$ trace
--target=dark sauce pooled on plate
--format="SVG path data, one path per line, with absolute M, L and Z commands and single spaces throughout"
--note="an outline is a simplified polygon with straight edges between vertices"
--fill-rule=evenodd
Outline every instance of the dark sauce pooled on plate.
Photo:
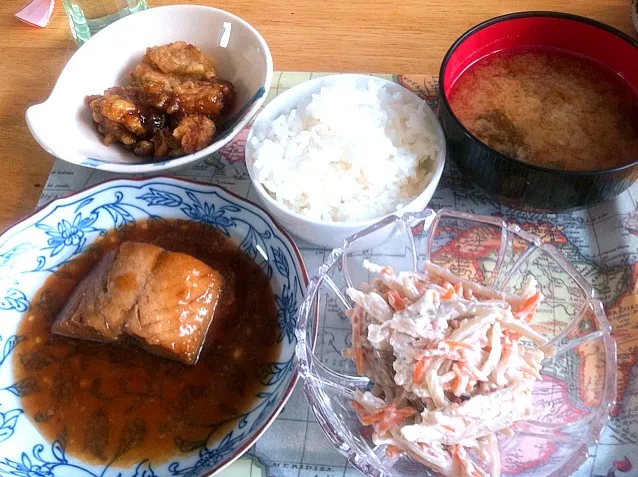
M 32 301 L 32 306 L 19 325 L 17 335 L 25 337 L 13 361 L 15 382 L 20 384 L 22 407 L 41 434 L 50 441 L 59 440 L 69 454 L 88 462 L 104 465 L 111 463 L 120 466 L 135 464 L 148 457 L 154 465 L 181 453 L 196 451 L 211 437 L 215 437 L 235 424 L 234 418 L 249 410 L 262 386 L 260 378 L 267 364 L 276 361 L 280 353 L 276 306 L 268 278 L 260 267 L 218 230 L 200 223 L 175 220 L 149 220 L 118 231 L 111 231 L 94 245 L 47 279 Z M 154 356 L 131 342 L 100 343 L 57 336 L 50 333 L 51 325 L 76 285 L 103 255 L 125 241 L 150 243 L 168 250 L 189 254 L 220 272 L 224 279 L 224 288 L 198 362 L 192 366 Z
M 561 51 L 548 49 L 523 49 L 493 54 L 479 61 L 460 76 L 449 93 L 449 103 L 454 113 L 465 127 L 484 143 L 507 156 L 535 165 L 563 170 L 580 171 L 597 170 L 627 165 L 638 159 L 638 93 L 619 76 L 588 59 Z

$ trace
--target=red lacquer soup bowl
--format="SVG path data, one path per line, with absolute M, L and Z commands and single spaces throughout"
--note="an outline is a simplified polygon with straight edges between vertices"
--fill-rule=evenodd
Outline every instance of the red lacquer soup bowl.
M 442 63 L 440 72 L 439 117 L 446 136 L 449 154 L 463 174 L 503 202 L 508 204 L 547 210 L 571 209 L 596 204 L 612 198 L 624 191 L 638 178 L 638 157 L 622 166 L 589 171 L 566 171 L 529 164 L 507 156 L 484 144 L 463 125 L 450 106 L 449 98 L 459 78 L 479 61 L 492 54 L 523 49 L 544 49 L 573 54 L 597 64 L 615 75 L 638 95 L 638 42 L 621 32 L 604 24 L 575 15 L 551 12 L 521 12 L 498 17 L 479 24 L 462 35 L 449 49 Z

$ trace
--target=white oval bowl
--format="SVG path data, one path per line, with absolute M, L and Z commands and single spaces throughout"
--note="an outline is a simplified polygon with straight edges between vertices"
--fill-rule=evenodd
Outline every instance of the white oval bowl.
M 170 169 L 188 164 L 213 153 L 233 139 L 256 113 L 264 101 L 272 80 L 273 69 L 270 51 L 262 36 L 249 24 L 233 14 L 211 7 L 192 5 L 175 5 L 155 8 L 133 14 L 119 20 L 100 31 L 75 53 L 64 68 L 47 100 L 27 109 L 26 118 L 30 131 L 38 143 L 48 152 L 58 158 L 74 164 L 107 171 L 122 173 L 140 173 Z M 83 102 L 86 95 L 102 94 L 106 88 L 123 84 L 134 67 L 141 61 L 147 47 L 161 45 L 180 40 L 196 45 L 215 60 L 218 76 L 234 84 L 237 95 L 234 107 L 229 113 L 226 128 L 215 137 L 212 144 L 196 153 L 154 162 L 148 158 L 139 157 L 117 144 L 105 146 L 92 121 L 90 112 Z
M 439 182 L 444 168 L 446 155 L 446 144 L 443 131 L 436 116 L 425 102 L 414 93 L 397 83 L 373 76 L 357 74 L 341 74 L 321 77 L 304 82 L 282 93 L 269 102 L 257 116 L 248 134 L 245 151 L 247 169 L 254 188 L 265 207 L 290 233 L 308 242 L 329 248 L 341 247 L 347 237 L 377 222 L 390 214 L 361 221 L 334 222 L 312 219 L 286 208 L 272 197 L 255 177 L 253 152 L 250 144 L 255 128 L 271 122 L 283 114 L 287 113 L 309 99 L 312 94 L 318 93 L 323 86 L 330 86 L 343 81 L 355 81 L 359 87 L 364 87 L 371 81 L 385 87 L 392 93 L 399 92 L 405 101 L 423 103 L 425 107 L 426 115 L 435 128 L 439 150 L 436 156 L 431 180 L 423 191 L 401 209 L 401 213 L 422 211 L 428 204 Z M 370 240 L 383 241 L 388 237 L 366 237 Z
M 142 180 L 116 180 L 103 183 L 73 195 L 55 201 L 0 235 L 0 378 L 0 475 L 50 477 L 129 477 L 210 476 L 224 468 L 248 450 L 274 420 L 291 394 L 298 377 L 295 360 L 297 310 L 304 298 L 308 277 L 301 255 L 292 240 L 261 208 L 220 187 L 163 177 Z M 14 379 L 12 367 L 21 353 L 21 343 L 34 337 L 16 335 L 19 323 L 29 310 L 37 290 L 63 264 L 71 260 L 109 230 L 150 218 L 155 220 L 178 219 L 206 223 L 222 231 L 257 262 L 269 277 L 277 306 L 281 351 L 277 361 L 264 366 L 261 376 L 263 387 L 248 410 L 236 416 L 222 434 L 212 434 L 208 440 L 190 453 L 177 453 L 160 465 L 144 460 L 127 468 L 86 463 L 66 453 L 60 442 L 48 442 L 24 413 L 20 397 L 25 387 Z

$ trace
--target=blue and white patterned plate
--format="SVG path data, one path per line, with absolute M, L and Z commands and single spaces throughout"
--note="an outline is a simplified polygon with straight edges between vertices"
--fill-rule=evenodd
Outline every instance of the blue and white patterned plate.
M 168 178 L 155 178 L 146 180 L 115 180 L 56 201 L 12 228 L 0 237 L 0 406 L 0 476 L 37 477 L 160 477 L 168 476 L 197 477 L 212 474 L 230 463 L 248 449 L 274 419 L 289 396 L 297 379 L 294 357 L 297 308 L 303 301 L 307 282 L 307 274 L 298 250 L 292 241 L 262 209 L 221 188 Z M 67 454 L 60 442 L 46 442 L 21 409 L 20 397 L 26 387 L 13 379 L 12 360 L 19 352 L 21 342 L 29 337 L 15 335 L 21 316 L 29 311 L 31 298 L 50 274 L 74 257 L 107 231 L 149 217 L 161 219 L 175 218 L 203 222 L 216 227 L 231 238 L 261 266 L 270 278 L 278 309 L 282 350 L 278 361 L 272 363 L 262 377 L 264 388 L 249 411 L 237 417 L 234 427 L 224 435 L 206 443 L 198 450 L 157 467 L 145 460 L 130 468 L 107 468 L 86 464 Z

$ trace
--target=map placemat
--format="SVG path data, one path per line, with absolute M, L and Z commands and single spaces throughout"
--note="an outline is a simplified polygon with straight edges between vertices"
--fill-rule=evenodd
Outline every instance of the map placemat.
M 448 160 L 441 182 L 430 203 L 433 209 L 447 208 L 483 215 L 497 215 L 514 222 L 559 248 L 594 287 L 605 305 L 618 347 L 618 403 L 611 421 L 604 431 L 597 446 L 590 448 L 590 456 L 575 475 L 585 477 L 638 477 L 638 372 L 636 368 L 638 337 L 638 183 L 613 201 L 587 209 L 559 214 L 525 212 L 500 205 L 480 189 L 465 181 L 452 162 Z M 296 390 L 277 419 L 246 456 L 221 473 L 223 477 L 347 477 L 360 475 L 332 446 L 324 435 L 306 404 L 301 388 L 297 386 Z M 214 154 L 190 166 L 174 171 L 175 176 L 223 186 L 258 203 L 244 164 L 244 144 L 248 131 L 247 127 L 236 139 Z M 113 178 L 118 175 L 71 165 L 58 160 L 54 165 L 39 202 L 41 206 L 57 198 Z M 416 92 L 435 108 L 437 94 L 437 78 L 433 76 L 405 75 L 378 75 L 395 81 Z M 324 74 L 276 72 L 268 100 L 298 83 Z M 327 257 L 330 251 L 297 241 L 308 270 L 312 274 Z M 345 342 L 345 336 L 334 336 L 334 342 L 337 347 Z

